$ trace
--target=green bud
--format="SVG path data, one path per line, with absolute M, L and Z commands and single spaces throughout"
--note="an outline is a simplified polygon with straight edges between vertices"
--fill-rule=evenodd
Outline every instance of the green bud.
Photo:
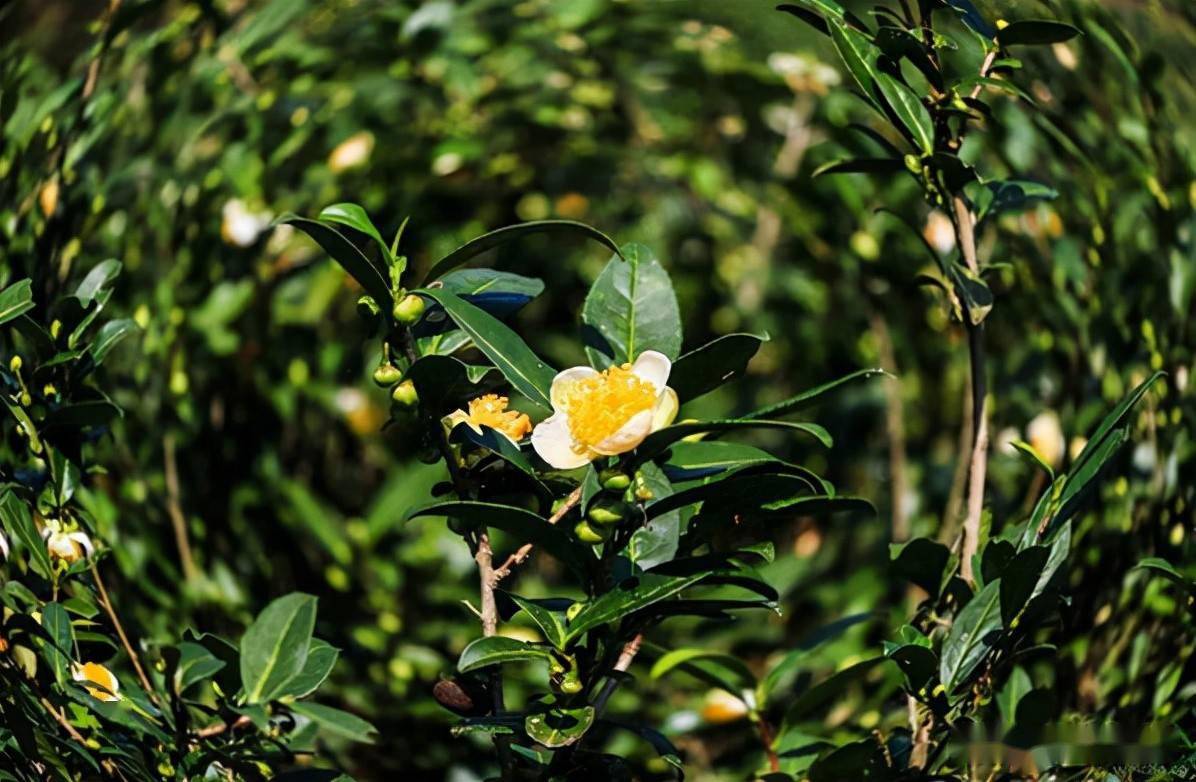
M 643 473 L 637 472 L 635 477 L 634 486 L 634 491 L 635 499 L 640 502 L 651 501 L 654 497 L 654 493 L 648 485 Z
M 625 489 L 630 485 L 631 481 L 630 477 L 617 470 L 610 469 L 602 471 L 599 477 L 603 488 L 612 491 L 621 491 Z
M 16 373 L 20 371 L 22 367 L 23 363 L 22 358 L 18 355 L 14 355 L 11 359 L 9 365 L 10 371 Z
M 374 371 L 372 376 L 375 383 L 381 387 L 388 387 L 398 382 L 402 378 L 402 373 L 398 368 L 384 360 Z
M 396 302 L 393 309 L 393 316 L 399 323 L 410 326 L 416 323 L 424 313 L 426 306 L 422 298 L 416 294 L 408 294 Z
M 906 154 L 903 159 L 905 166 L 909 172 L 915 175 L 920 175 L 922 170 L 922 166 L 919 156 L 912 154 Z
M 583 689 L 582 683 L 576 671 L 571 671 L 564 676 L 559 684 L 559 688 L 562 694 L 571 695 L 578 693 Z
M 591 505 L 587 513 L 589 521 L 602 525 L 610 525 L 617 524 L 627 516 L 627 507 L 620 501 L 599 499 Z
M 584 520 L 579 522 L 574 528 L 575 534 L 580 541 L 592 545 L 604 542 L 609 537 L 610 533 L 609 528 L 601 527 L 596 528 Z
M 375 299 L 368 295 L 363 295 L 357 300 L 356 307 L 358 315 L 367 323 L 372 323 L 377 319 L 381 312 L 380 308 Z
M 585 602 L 573 602 L 566 611 L 566 621 L 569 622 L 573 621 L 582 611 L 586 604 Z
M 419 400 L 414 384 L 411 380 L 406 380 L 394 386 L 391 395 L 392 402 L 397 406 L 404 409 L 410 409 L 415 407 Z

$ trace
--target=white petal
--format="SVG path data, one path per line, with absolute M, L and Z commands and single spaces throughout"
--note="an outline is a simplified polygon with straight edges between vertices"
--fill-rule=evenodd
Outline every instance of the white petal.
M 653 418 L 653 410 L 649 409 L 640 412 L 631 417 L 619 430 L 593 446 L 593 450 L 600 454 L 609 456 L 624 453 L 633 449 L 639 445 L 652 430 Z
M 567 416 L 559 413 L 546 419 L 534 427 L 531 437 L 532 446 L 538 455 L 556 469 L 571 469 L 585 465 L 592 460 L 593 455 L 578 448 L 569 430 Z
M 590 367 L 578 366 L 561 371 L 553 379 L 550 391 L 550 398 L 553 409 L 559 412 L 561 409 L 563 393 L 568 386 L 574 382 L 598 375 L 598 371 Z
M 85 550 L 87 558 L 93 556 L 94 552 L 94 547 L 89 537 L 83 532 L 76 531 L 68 534 L 67 537 L 71 540 L 79 544 Z
M 4 535 L 0 533 L 0 554 L 4 558 L 8 558 L 9 554 L 9 546 L 7 541 Z
M 653 414 L 652 431 L 656 431 L 670 425 L 675 419 L 679 410 L 679 402 L 677 394 L 672 388 L 666 387 L 658 400 Z
M 671 361 L 663 354 L 656 351 L 648 350 L 640 354 L 636 359 L 632 367 L 633 373 L 641 379 L 652 384 L 658 393 L 665 388 L 671 369 Z

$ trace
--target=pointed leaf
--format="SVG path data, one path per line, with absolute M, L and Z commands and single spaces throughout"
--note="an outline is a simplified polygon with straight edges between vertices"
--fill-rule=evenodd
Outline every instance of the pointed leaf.
M 534 233 L 577 233 L 598 242 L 618 254 L 620 250 L 613 240 L 600 231 L 583 223 L 567 220 L 547 220 L 525 223 L 498 229 L 471 240 L 436 263 L 424 278 L 424 285 L 435 280 L 480 254 L 506 243 Z
M 371 263 L 363 253 L 347 238 L 335 229 L 321 222 L 300 217 L 296 215 L 283 215 L 275 223 L 292 225 L 303 231 L 314 240 L 362 286 L 367 293 L 374 298 L 380 308 L 389 315 L 393 305 L 389 282 L 378 267 Z
M 262 611 L 242 636 L 240 647 L 240 670 L 247 704 L 267 703 L 284 691 L 288 682 L 303 670 L 308 655 L 316 613 L 316 597 L 302 593 L 291 593 L 272 602 Z
M 669 276 L 651 251 L 643 245 L 629 244 L 622 249 L 622 258 L 618 255 L 613 256 L 592 286 L 586 298 L 582 314 L 587 355 L 591 364 L 598 369 L 631 362 L 645 350 L 657 350 L 672 360 L 678 359 L 681 345 L 681 322 L 679 309 Z

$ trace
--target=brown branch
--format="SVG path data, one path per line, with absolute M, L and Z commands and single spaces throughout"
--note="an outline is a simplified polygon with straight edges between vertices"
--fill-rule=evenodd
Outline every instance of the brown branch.
M 973 324 L 965 303 L 964 310 L 965 326 L 967 330 L 971 372 L 971 383 L 973 440 L 969 470 L 967 505 L 960 556 L 961 576 L 970 584 L 975 584 L 972 559 L 978 549 L 984 498 L 984 489 L 987 465 L 988 431 L 987 398 L 982 324 Z M 956 194 L 952 199 L 957 237 L 966 265 L 973 275 L 979 276 L 979 265 L 976 251 L 973 215 L 963 196 Z
M 54 706 L 42 695 L 39 699 L 41 704 L 55 719 L 63 728 L 73 740 L 80 744 L 87 744 L 84 738 L 78 731 L 66 718 L 64 714 L 56 710 Z
M 195 736 L 200 739 L 209 738 L 221 735 L 227 731 L 240 729 L 250 724 L 252 720 L 247 716 L 242 716 L 231 723 L 221 723 L 204 728 L 196 731 Z
M 891 534 L 894 542 L 906 541 L 911 535 L 910 524 L 906 510 L 907 485 L 904 416 L 900 382 L 896 378 L 897 370 L 894 347 L 886 321 L 878 311 L 872 317 L 872 329 L 876 338 L 881 368 L 895 376 L 886 379 L 885 389 L 886 401 L 886 431 L 889 449 L 889 457 L 891 520 Z
M 92 560 L 90 567 L 92 575 L 97 587 L 101 604 L 113 625 L 124 648 L 134 668 L 140 682 L 147 695 L 156 705 L 158 702 L 154 687 L 147 676 L 138 656 L 114 609 L 96 563 Z
M 493 570 L 492 577 L 494 585 L 509 575 L 512 569 L 526 560 L 530 555 L 535 545 L 529 542 L 520 547 L 517 551 L 510 555 L 499 568 Z M 547 520 L 548 525 L 554 525 L 558 522 L 580 501 L 582 494 L 582 487 L 578 486 L 571 494 L 567 496 L 562 504 Z
M 196 580 L 198 573 L 194 560 L 188 534 L 186 518 L 182 509 L 180 497 L 180 489 L 175 448 L 175 439 L 173 433 L 167 433 L 163 439 L 164 475 L 167 493 L 167 506 L 172 525 L 180 562 L 185 581 L 192 582 Z
M 625 644 L 602 689 L 594 703 L 595 715 L 601 715 L 608 701 L 620 682 L 620 677 L 613 674 L 625 673 L 629 668 L 641 647 L 643 639 L 643 633 L 637 633 L 632 639 Z

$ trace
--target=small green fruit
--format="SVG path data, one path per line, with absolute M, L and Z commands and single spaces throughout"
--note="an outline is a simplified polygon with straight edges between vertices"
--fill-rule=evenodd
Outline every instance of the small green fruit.
M 559 685 L 561 693 L 567 695 L 572 695 L 579 692 L 584 688 L 576 671 L 571 671 L 564 676 Z
M 411 380 L 406 380 L 394 386 L 391 395 L 392 402 L 397 406 L 404 409 L 410 409 L 415 407 L 419 400 L 414 384 Z
M 421 296 L 414 294 L 407 294 L 395 303 L 393 310 L 393 316 L 397 322 L 409 326 L 415 324 L 425 312 L 426 306 Z
M 581 601 L 572 603 L 566 611 L 566 621 L 569 622 L 573 621 L 581 612 L 585 606 L 587 604 Z
M 630 477 L 624 473 L 616 470 L 604 470 L 599 476 L 603 488 L 612 491 L 621 491 L 625 489 L 630 485 L 631 481 Z
M 913 154 L 906 154 L 903 159 L 905 167 L 914 175 L 920 175 L 922 171 L 922 166 L 920 158 Z
M 634 494 L 637 501 L 642 502 L 646 502 L 654 499 L 654 493 L 648 485 L 646 480 L 643 474 L 637 472 L 634 483 Z
M 402 372 L 396 367 L 388 362 L 384 361 L 373 371 L 373 379 L 376 384 L 381 387 L 389 387 L 399 381 L 402 376 Z
M 626 506 L 620 501 L 609 501 L 599 499 L 589 509 L 586 516 L 590 521 L 602 525 L 613 525 L 622 521 L 626 516 Z
M 584 520 L 579 522 L 574 528 L 575 534 L 579 540 L 585 543 L 593 545 L 604 542 L 610 535 L 609 529 L 601 527 L 596 528 Z

